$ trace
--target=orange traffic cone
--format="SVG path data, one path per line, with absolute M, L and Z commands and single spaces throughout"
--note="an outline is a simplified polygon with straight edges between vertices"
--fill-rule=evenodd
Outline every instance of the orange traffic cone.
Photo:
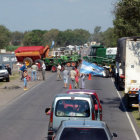
M 72 89 L 72 85 L 70 83 L 69 85 L 69 89 Z
M 91 78 L 91 74 L 89 74 L 88 80 L 93 80 Z

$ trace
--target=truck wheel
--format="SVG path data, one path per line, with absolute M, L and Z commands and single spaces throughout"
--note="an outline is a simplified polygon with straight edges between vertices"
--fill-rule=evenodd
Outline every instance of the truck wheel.
M 71 62 L 71 66 L 74 67 L 76 66 L 76 62 Z
M 30 57 L 26 57 L 25 59 L 24 57 L 23 64 L 24 62 L 27 67 L 31 67 L 32 63 L 33 65 L 33 61 Z
M 34 61 L 36 62 L 34 63 L 38 63 L 38 69 L 40 70 L 42 66 L 43 62 L 42 60 L 38 59 Z
M 52 66 L 51 70 L 52 72 L 56 72 L 57 70 L 56 66 Z
M 129 95 L 127 93 L 125 99 L 126 97 L 126 106 L 129 110 L 130 109 L 132 108 Z
M 65 64 L 67 65 L 65 66 L 70 67 L 71 65 L 71 63 L 69 62 Z

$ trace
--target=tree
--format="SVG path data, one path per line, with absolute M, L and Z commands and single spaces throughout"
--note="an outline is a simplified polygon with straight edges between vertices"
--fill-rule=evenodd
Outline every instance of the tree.
M 43 44 L 44 46 L 47 45 L 51 46 L 52 45 L 52 41 L 56 42 L 56 39 L 58 35 L 59 31 L 60 30 L 54 29 L 51 30 L 46 32 L 43 36 Z
M 121 0 L 116 4 L 114 12 L 115 18 L 113 22 L 114 24 L 114 29 L 115 33 L 118 37 L 131 36 L 139 36 L 140 34 L 140 0 Z
M 90 33 L 88 31 L 81 29 L 76 29 L 72 32 L 74 32 L 76 38 L 75 43 L 77 45 L 82 45 L 88 41 L 90 37 Z
M 90 33 L 87 31 L 82 29 L 78 29 L 72 30 L 68 29 L 70 30 L 67 30 L 63 32 L 62 31 L 60 32 L 59 33 L 57 37 L 57 45 L 60 46 L 75 45 L 82 45 L 87 42 L 90 36 Z
M 97 43 L 101 43 L 103 40 L 102 31 L 101 30 L 101 26 L 96 26 L 94 29 L 94 33 L 92 35 L 91 40 L 97 42 Z
M 105 47 L 116 47 L 117 43 L 116 45 L 117 41 L 116 42 L 117 38 L 115 34 L 114 33 L 114 28 L 108 28 L 107 30 L 102 33 L 103 38 L 102 43 L 103 45 L 104 43 Z
M 42 38 L 43 40 L 43 36 L 46 31 L 36 30 L 31 30 L 33 31 L 25 32 L 23 42 L 25 46 L 38 46 L 43 45 Z
M 17 46 L 22 45 L 22 43 L 24 35 L 22 32 L 14 31 L 16 32 L 12 32 L 11 37 L 11 43 L 12 45 Z
M 10 31 L 4 26 L 2 25 L 0 25 L 0 49 L 6 48 L 9 44 L 11 35 Z

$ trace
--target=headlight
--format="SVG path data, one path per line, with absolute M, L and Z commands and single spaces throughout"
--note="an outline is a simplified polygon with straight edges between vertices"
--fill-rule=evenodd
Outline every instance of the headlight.
M 8 71 L 5 71 L 5 74 L 8 74 Z

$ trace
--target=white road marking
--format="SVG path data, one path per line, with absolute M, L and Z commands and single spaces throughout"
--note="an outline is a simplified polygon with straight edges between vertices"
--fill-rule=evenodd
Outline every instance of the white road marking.
M 140 138 L 133 124 L 128 112 L 127 111 L 123 102 L 120 94 L 117 90 L 116 88 L 117 93 L 119 97 L 124 110 L 128 119 L 133 131 L 136 138 L 136 140 L 140 140 Z M 112 78 L 111 77 L 112 82 L 114 82 Z

